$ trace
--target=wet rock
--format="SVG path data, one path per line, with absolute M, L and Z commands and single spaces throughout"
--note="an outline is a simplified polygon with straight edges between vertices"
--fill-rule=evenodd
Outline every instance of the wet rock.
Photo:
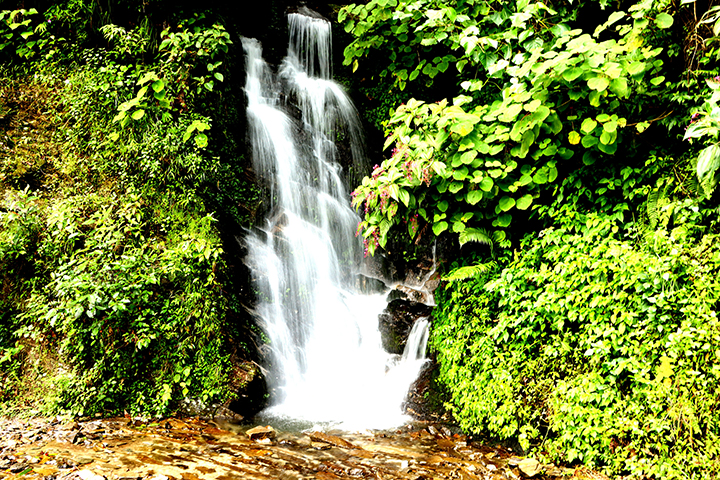
M 250 429 L 245 432 L 250 439 L 254 441 L 258 441 L 267 439 L 271 440 L 276 437 L 276 432 L 274 428 L 270 426 L 259 426 Z
M 389 353 L 402 354 L 410 332 L 415 321 L 420 318 L 430 316 L 433 307 L 403 299 L 398 299 L 390 302 L 386 308 L 379 316 L 379 329 L 382 336 L 382 342 L 383 346 Z
M 267 394 L 268 392 L 266 382 L 261 370 L 255 362 L 245 361 L 237 361 L 233 363 L 233 370 L 229 387 L 235 398 L 222 406 L 237 415 L 246 418 L 251 418 L 267 406 Z
M 308 434 L 311 439 L 316 442 L 324 442 L 328 444 L 342 448 L 349 449 L 356 449 L 355 445 L 339 437 L 315 431 Z
M 519 461 L 517 466 L 521 472 L 525 475 L 529 477 L 533 477 L 542 471 L 542 466 L 538 460 L 531 458 L 526 458 Z
M 28 465 L 24 463 L 18 463 L 11 465 L 8 469 L 10 473 L 14 473 L 16 474 L 21 472 L 27 469 Z
M 213 419 L 218 422 L 222 423 L 224 422 L 232 424 L 241 424 L 245 418 L 239 414 L 224 406 L 219 406 L 213 415 Z
M 376 278 L 375 278 L 361 274 L 357 274 L 355 280 L 355 285 L 358 291 L 367 294 L 378 294 L 383 292 L 387 290 L 387 287 L 384 282 Z

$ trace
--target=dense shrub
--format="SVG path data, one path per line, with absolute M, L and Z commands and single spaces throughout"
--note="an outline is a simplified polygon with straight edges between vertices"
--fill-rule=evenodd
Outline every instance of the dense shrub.
M 717 408 L 720 389 L 720 326 L 716 313 L 720 290 L 720 254 L 717 235 L 700 235 L 698 207 L 693 202 L 679 200 L 664 210 L 674 211 L 675 224 L 646 234 L 647 242 L 621 236 L 615 220 L 590 213 L 584 225 L 557 226 L 526 236 L 511 262 L 482 273 L 476 278 L 449 282 L 439 292 L 432 343 L 441 365 L 441 381 L 450 393 L 449 406 L 463 429 L 500 438 L 519 438 L 521 446 L 555 461 L 605 466 L 611 471 L 665 478 L 707 478 L 720 472 L 717 460 L 718 418 Z

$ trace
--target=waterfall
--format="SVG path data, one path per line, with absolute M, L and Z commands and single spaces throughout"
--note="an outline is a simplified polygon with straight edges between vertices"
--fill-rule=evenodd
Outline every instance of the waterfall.
M 354 290 L 355 277 L 363 267 L 362 241 L 354 235 L 359 218 L 350 206 L 349 197 L 337 159 L 336 137 L 340 135 L 349 140 L 351 153 L 358 164 L 363 161 L 362 135 L 357 112 L 342 88 L 331 79 L 331 32 L 329 22 L 306 9 L 289 17 L 289 50 L 276 75 L 263 59 L 260 42 L 243 38 L 247 74 L 246 85 L 248 126 L 254 170 L 269 189 L 271 206 L 265 222 L 247 235 L 248 259 L 258 297 L 256 313 L 269 340 L 270 356 L 267 379 L 273 395 L 267 415 L 347 428 L 391 428 L 404 422 L 401 405 L 424 360 L 424 343 L 421 358 L 415 353 L 406 357 L 389 354 L 382 349 L 377 317 L 386 304 L 384 294 L 366 295 Z

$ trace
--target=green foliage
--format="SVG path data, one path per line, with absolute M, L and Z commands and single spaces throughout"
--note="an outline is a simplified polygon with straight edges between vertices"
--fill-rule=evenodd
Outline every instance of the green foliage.
M 210 207 L 251 208 L 257 197 L 247 178 L 238 178 L 237 152 L 229 147 L 232 133 L 214 143 L 213 131 L 218 124 L 227 129 L 227 117 L 216 123 L 211 115 L 226 115 L 229 106 L 216 101 L 224 92 L 230 37 L 223 27 L 198 16 L 162 33 L 164 41 L 158 45 L 147 16 L 132 30 L 104 21 L 101 30 L 112 49 L 74 47 L 79 64 L 68 68 L 36 54 L 26 66 L 30 75 L 0 82 L 0 120 L 10 125 L 1 136 L 0 188 L 6 193 L 0 204 L 0 364 L 0 402 L 12 412 L 22 408 L 19 403 L 34 398 L 43 413 L 67 412 L 80 415 L 128 411 L 156 415 L 169 414 L 183 397 L 192 397 L 208 403 L 226 400 L 231 350 L 229 334 L 242 328 L 228 323 L 237 303 L 229 305 L 226 293 L 229 271 L 216 213 Z M 67 28 L 91 32 L 72 16 L 91 4 L 74 0 L 54 6 L 52 21 L 67 20 Z M 249 213 L 232 211 L 230 217 L 249 224 Z M 92 4 L 92 16 L 104 7 Z M 219 155 L 234 156 L 222 164 Z M 12 49 L 22 43 L 13 37 Z
M 35 8 L 30 9 L 6 10 L 0 11 L 0 54 L 14 54 L 21 59 L 26 60 L 42 55 L 47 59 L 51 58 L 55 52 L 54 45 L 63 39 L 56 40 L 55 36 L 49 34 L 47 30 L 47 23 Z
M 209 27 L 201 27 L 204 15 L 199 15 L 186 21 L 187 26 L 181 23 L 178 32 L 173 32 L 166 28 L 162 33 L 163 40 L 159 47 L 163 64 L 163 70 L 169 74 L 186 89 L 194 89 L 196 94 L 201 94 L 204 90 L 213 91 L 216 83 L 225 81 L 222 73 L 223 57 L 228 53 L 228 46 L 232 44 L 230 36 L 222 25 L 215 24 Z
M 603 466 L 611 472 L 663 478 L 709 478 L 718 475 L 716 444 L 719 432 L 716 404 L 720 387 L 720 327 L 715 309 L 720 296 L 718 239 L 700 229 L 703 214 L 694 201 L 667 200 L 671 217 L 659 222 L 648 243 L 639 245 L 622 236 L 615 218 L 590 213 L 582 224 L 553 227 L 525 237 L 513 260 L 495 268 L 481 268 L 471 280 L 460 281 L 462 269 L 450 274 L 451 282 L 440 288 L 431 343 L 441 366 L 440 380 L 450 392 L 449 408 L 465 430 L 501 438 L 518 438 L 522 446 L 555 461 Z
M 409 3 L 379 0 L 344 8 L 339 17 L 356 38 L 345 50 L 345 62 L 354 64 L 377 51 L 388 51 L 391 62 L 380 74 L 393 76 L 402 89 L 406 82 L 430 81 L 454 65 L 459 76 L 458 95 L 450 102 L 444 100 L 433 104 L 413 99 L 397 109 L 389 120 L 385 148 L 395 145 L 391 158 L 383 162 L 355 191 L 354 206 L 366 206 L 361 229 L 371 251 L 386 244 L 388 230 L 419 214 L 437 236 L 447 232 L 460 236 L 467 228 L 491 231 L 499 245 L 508 246 L 506 230 L 514 217 L 525 218 L 557 180 L 561 163 L 573 158 L 571 165 L 590 165 L 599 160 L 610 162 L 625 138 L 634 140 L 654 120 L 649 115 L 664 83 L 662 52 L 664 30 L 673 25 L 673 17 L 664 12 L 663 2 L 639 2 L 625 11 L 615 11 L 590 34 L 571 26 L 574 10 L 549 8 L 544 4 L 525 1 L 468 3 L 451 6 L 430 0 Z
M 718 169 L 720 165 L 720 142 L 718 142 L 718 136 L 720 132 L 720 107 L 718 103 L 720 99 L 720 76 L 706 82 L 712 92 L 706 100 L 700 111 L 693 114 L 692 118 L 693 122 L 687 129 L 684 136 L 684 140 L 700 138 L 712 142 L 699 152 L 697 159 L 696 174 L 706 196 L 710 197 L 714 191 L 720 179 Z
M 211 216 L 195 213 L 197 199 L 145 198 L 131 190 L 120 196 L 103 195 L 71 197 L 56 205 L 45 221 L 46 236 L 38 247 L 37 255 L 41 267 L 50 274 L 49 282 L 32 295 L 23 314 L 27 327 L 21 330 L 23 336 L 35 339 L 58 337 L 61 358 L 69 366 L 59 395 L 58 408 L 78 414 L 116 410 L 123 405 L 137 412 L 167 413 L 171 399 L 194 393 L 207 399 L 218 395 L 223 376 L 220 370 L 228 360 L 222 356 L 219 329 L 223 307 L 216 272 L 223 252 Z M 195 364 L 198 359 L 215 357 L 211 373 Z M 144 208 L 145 202 L 152 202 L 154 209 Z M 162 231 L 165 240 L 156 237 Z

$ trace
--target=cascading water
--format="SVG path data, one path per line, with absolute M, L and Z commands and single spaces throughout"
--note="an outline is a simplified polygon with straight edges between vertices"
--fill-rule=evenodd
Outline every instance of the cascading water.
M 260 296 L 257 309 L 272 351 L 268 379 L 274 397 L 266 415 L 302 420 L 347 428 L 389 428 L 403 423 L 401 405 L 408 390 L 425 361 L 424 345 L 403 356 L 391 355 L 382 349 L 377 317 L 385 305 L 384 295 L 363 295 L 352 288 L 354 277 L 363 265 L 362 245 L 354 232 L 359 219 L 351 208 L 338 164 L 335 137 L 341 133 L 348 139 L 354 160 L 359 163 L 362 155 L 361 131 L 354 107 L 342 89 L 331 80 L 330 56 L 331 40 L 330 23 L 306 9 L 299 13 L 289 15 L 290 38 L 287 55 L 276 77 L 262 58 L 261 44 L 253 39 L 243 39 L 247 68 L 246 92 L 248 103 L 247 111 L 254 167 L 259 176 L 268 183 L 273 204 L 265 225 L 248 235 L 248 261 Z

